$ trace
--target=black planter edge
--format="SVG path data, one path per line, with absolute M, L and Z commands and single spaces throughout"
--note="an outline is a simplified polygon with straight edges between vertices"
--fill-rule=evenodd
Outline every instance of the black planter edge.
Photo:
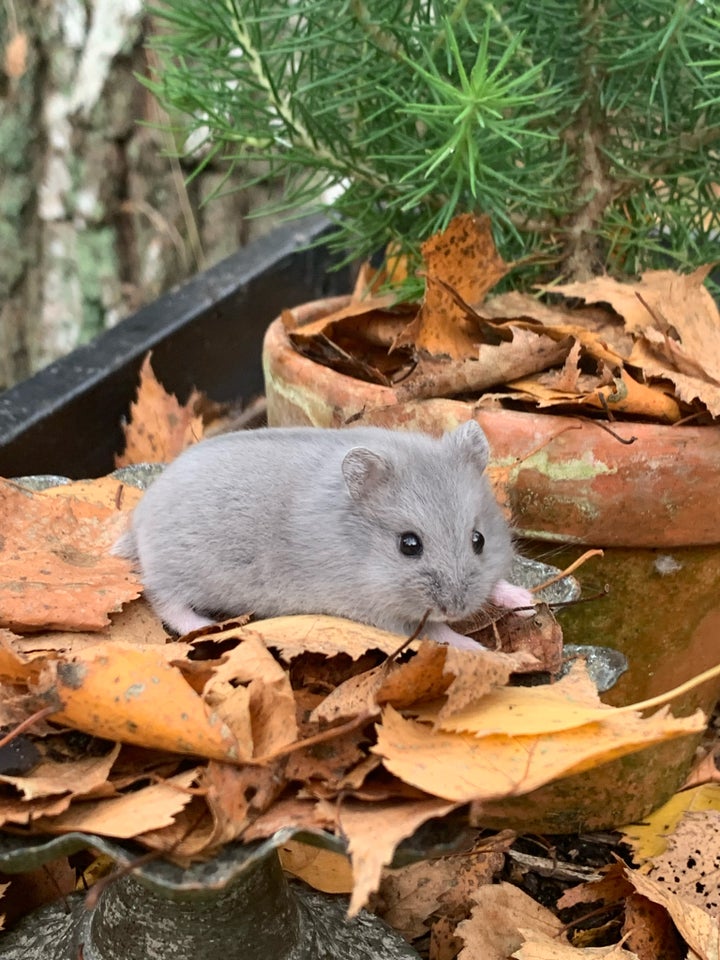
M 194 386 L 219 401 L 252 397 L 262 391 L 261 346 L 266 325 L 283 309 L 313 298 L 348 291 L 347 271 L 329 272 L 332 260 L 321 239 L 329 224 L 321 217 L 310 217 L 280 227 L 137 311 L 108 331 L 0 395 L 0 477 L 50 473 L 76 478 L 98 476 L 113 470 L 113 454 L 122 447 L 121 421 L 127 414 L 137 383 L 138 371 L 147 352 L 153 350 L 153 369 L 165 387 L 184 400 Z

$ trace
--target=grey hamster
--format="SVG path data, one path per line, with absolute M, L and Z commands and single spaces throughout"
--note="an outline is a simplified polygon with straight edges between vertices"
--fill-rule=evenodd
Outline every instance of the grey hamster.
M 446 624 L 476 612 L 488 598 L 507 606 L 529 604 L 530 594 L 506 582 L 513 555 L 511 535 L 484 473 L 489 453 L 486 437 L 474 420 L 437 439 L 425 434 L 361 427 L 338 430 L 303 427 L 262 429 L 221 435 L 188 448 L 153 482 L 131 516 L 130 526 L 113 551 L 137 562 L 149 602 L 166 624 L 180 635 L 230 616 L 252 611 L 258 618 L 312 612 L 342 616 L 409 636 L 429 610 L 425 634 L 444 642 L 469 643 Z

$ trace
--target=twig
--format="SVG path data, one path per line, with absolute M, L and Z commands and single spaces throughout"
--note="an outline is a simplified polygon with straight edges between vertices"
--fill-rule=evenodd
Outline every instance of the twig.
M 595 556 L 604 556 L 604 551 L 601 549 L 592 549 L 587 551 L 566 568 L 543 583 L 532 588 L 530 592 L 537 593 L 558 582 L 571 574 L 589 559 Z
M 671 701 L 710 680 L 720 676 L 720 664 L 705 671 L 673 689 L 650 699 L 621 707 L 615 708 L 616 714 L 620 712 L 633 712 L 663 705 Z
M 414 631 L 396 650 L 391 653 L 383 664 L 381 669 L 386 670 L 389 664 L 395 661 L 400 654 L 413 642 L 419 637 L 423 630 L 430 614 L 430 608 L 425 612 Z
M 6 735 L 0 739 L 0 749 L 12 742 L 15 738 L 24 732 L 35 723 L 58 712 L 59 708 L 57 705 L 51 705 L 37 711 L 33 714 L 25 719 Z
M 254 758 L 246 762 L 250 765 L 261 766 L 304 748 L 328 741 L 335 737 L 351 731 L 373 719 L 374 713 L 367 711 L 344 723 L 299 741 L 295 741 L 259 758 Z

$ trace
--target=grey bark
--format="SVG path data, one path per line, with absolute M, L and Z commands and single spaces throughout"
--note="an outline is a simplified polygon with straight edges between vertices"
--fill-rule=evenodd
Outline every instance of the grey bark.
M 272 225 L 267 219 L 248 220 L 247 211 L 257 205 L 258 193 L 234 193 L 218 201 L 207 200 L 226 173 L 211 166 L 187 188 L 184 182 L 188 171 L 168 156 L 174 146 L 165 132 L 142 122 L 162 123 L 165 119 L 154 100 L 134 74 L 148 74 L 148 55 L 142 43 L 151 26 L 141 0 L 36 0 L 32 3 L 5 0 L 0 6 L 0 33 L 3 70 L 0 74 L 0 389 L 5 388 L 100 332 L 195 271 L 218 260 Z M 262 194 L 279 190 L 270 183 Z

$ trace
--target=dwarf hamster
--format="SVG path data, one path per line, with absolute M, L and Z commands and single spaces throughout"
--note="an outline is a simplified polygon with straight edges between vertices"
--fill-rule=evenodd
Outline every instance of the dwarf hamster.
M 513 555 L 510 532 L 484 474 L 490 450 L 480 426 L 472 420 L 438 439 L 425 434 L 368 427 L 325 429 L 306 427 L 260 429 L 217 436 L 187 449 L 153 482 L 132 514 L 130 526 L 113 551 L 137 562 L 151 606 L 170 628 L 182 634 L 230 616 L 252 611 L 258 617 L 305 613 L 338 615 L 409 636 L 428 610 L 427 636 L 461 645 L 464 639 L 446 625 L 476 612 L 489 597 L 507 607 L 532 602 L 527 591 L 506 583 Z

